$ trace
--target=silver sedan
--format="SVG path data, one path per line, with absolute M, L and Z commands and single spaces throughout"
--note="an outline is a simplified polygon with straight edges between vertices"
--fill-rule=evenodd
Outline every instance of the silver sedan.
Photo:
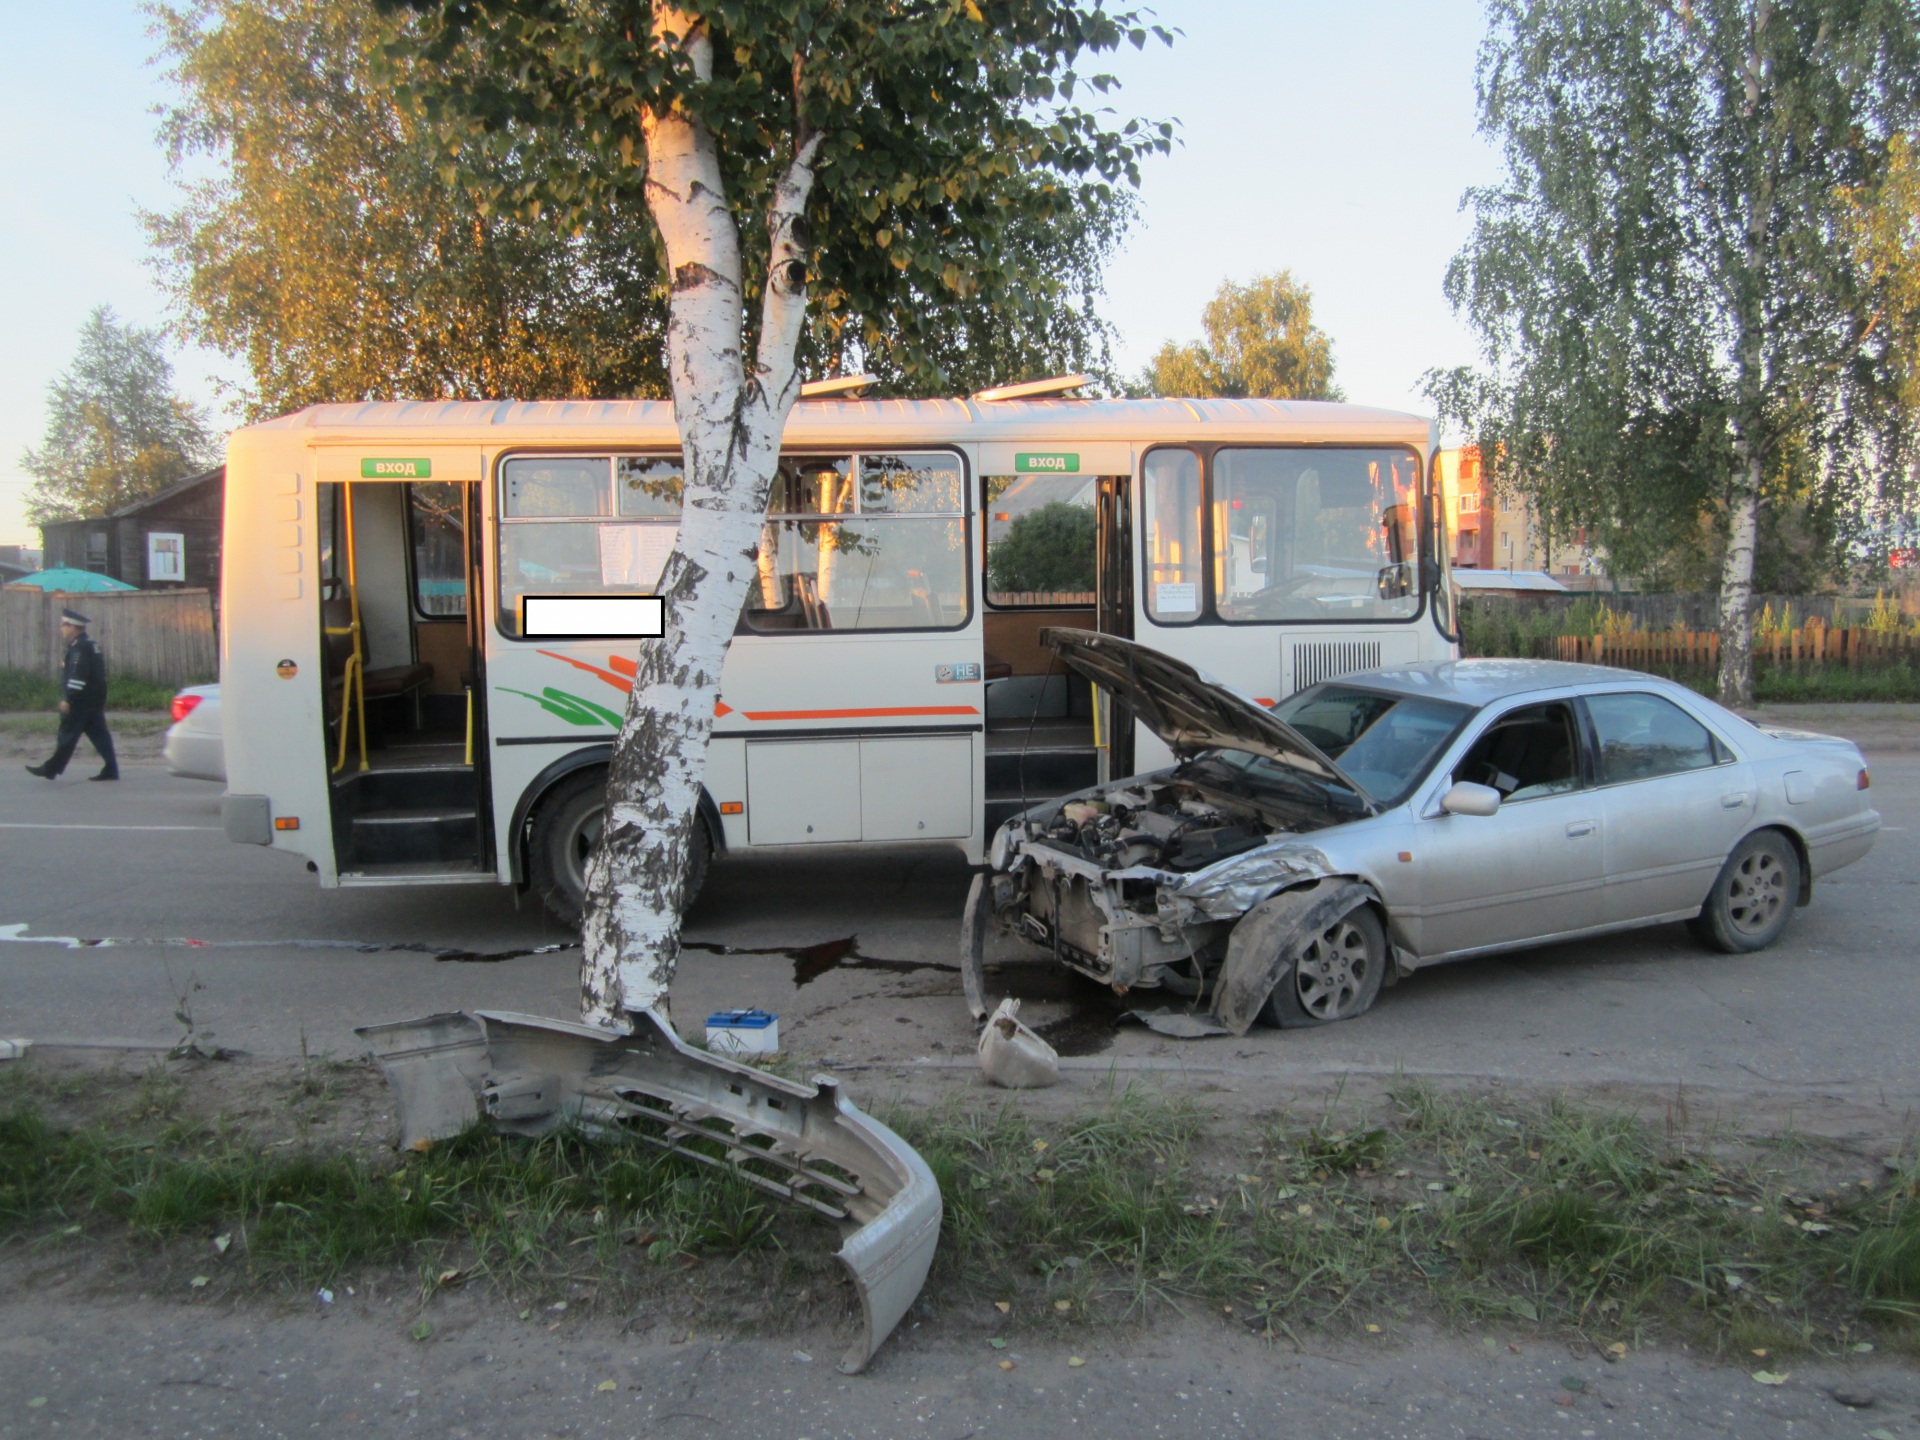
M 1434 963 L 1644 925 L 1684 920 L 1704 944 L 1733 953 L 1772 945 L 1820 877 L 1867 855 L 1880 824 L 1861 751 L 1843 738 L 1759 728 L 1681 685 L 1632 671 L 1545 661 L 1471 660 L 1379 669 L 1316 685 L 1268 709 L 1155 650 L 1090 631 L 1051 630 L 1042 634 L 1064 661 L 1166 740 L 1179 763 L 1044 804 L 1012 819 L 993 837 L 990 872 L 977 877 L 963 927 L 962 972 L 976 1016 L 987 1008 L 981 962 L 985 934 L 997 926 L 1047 949 L 1063 964 L 1121 990 L 1161 987 L 1208 1008 L 1203 1024 L 1242 1034 L 1257 1017 L 1286 1027 L 1325 1024 L 1367 1011 L 1386 980 Z

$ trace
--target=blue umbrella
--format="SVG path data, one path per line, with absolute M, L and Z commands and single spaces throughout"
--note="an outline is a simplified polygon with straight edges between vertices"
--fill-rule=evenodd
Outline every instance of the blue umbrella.
M 9 583 L 38 588 L 48 592 L 76 593 L 132 591 L 139 588 L 104 575 L 71 567 L 62 567 L 38 572 Z

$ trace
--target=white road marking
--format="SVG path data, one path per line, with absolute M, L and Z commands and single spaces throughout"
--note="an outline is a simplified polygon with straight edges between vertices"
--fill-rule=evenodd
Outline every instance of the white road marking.
M 366 954 L 403 953 L 425 954 L 438 961 L 490 963 L 579 949 L 579 942 L 555 942 L 523 949 L 487 953 L 420 942 L 376 942 L 304 938 L 209 940 L 181 937 L 82 937 L 27 934 L 29 922 L 0 924 L 0 943 L 58 946 L 69 949 L 144 948 L 345 950 Z
M 64 830 L 89 831 L 139 831 L 144 832 L 167 831 L 184 831 L 214 833 L 219 833 L 223 827 L 175 825 L 112 825 L 11 822 L 0 822 L 0 829 Z

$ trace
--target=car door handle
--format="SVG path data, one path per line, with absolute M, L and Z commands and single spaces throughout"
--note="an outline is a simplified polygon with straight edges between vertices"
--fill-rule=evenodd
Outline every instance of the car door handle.
M 1723 808 L 1728 810 L 1741 808 L 1747 804 L 1748 798 L 1743 792 L 1723 795 L 1721 802 Z
M 1571 838 L 1580 838 L 1594 833 L 1597 828 L 1597 822 L 1590 820 L 1570 822 L 1566 827 L 1566 835 Z

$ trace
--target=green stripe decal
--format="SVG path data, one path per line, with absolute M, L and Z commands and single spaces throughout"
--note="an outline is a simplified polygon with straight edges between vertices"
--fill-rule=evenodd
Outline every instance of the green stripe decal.
M 613 711 L 576 695 L 549 686 L 539 695 L 506 687 L 499 687 L 503 693 L 516 695 L 533 700 L 549 713 L 573 725 L 586 726 L 605 725 L 619 728 L 622 718 Z

